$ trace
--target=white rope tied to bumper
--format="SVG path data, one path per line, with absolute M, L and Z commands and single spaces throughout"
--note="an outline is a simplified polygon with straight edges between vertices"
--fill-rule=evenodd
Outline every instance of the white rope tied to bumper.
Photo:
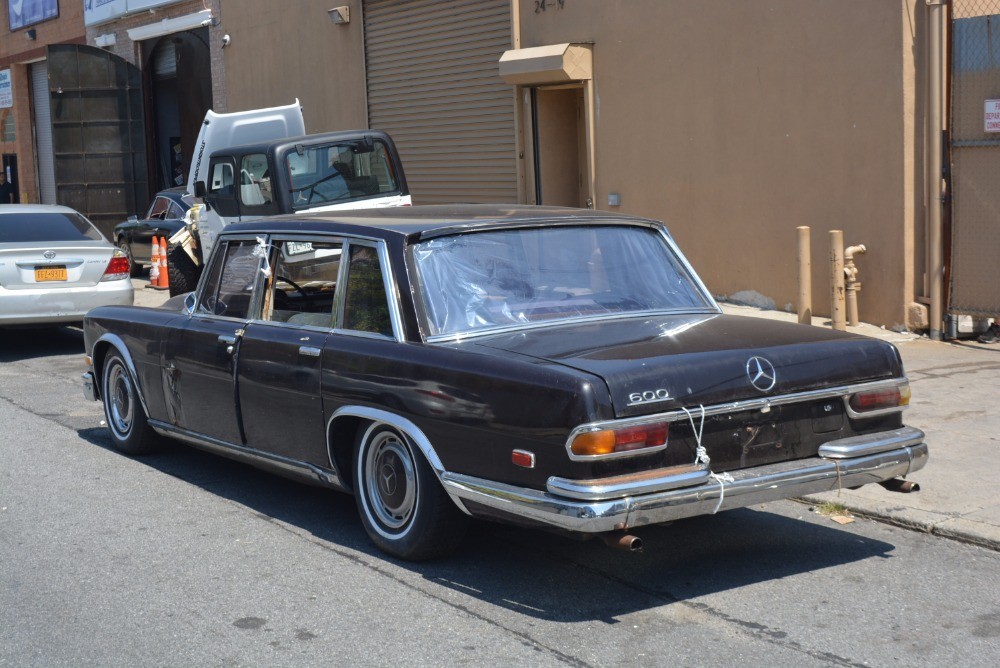
M 720 495 L 715 508 L 711 514 L 716 514 L 724 501 L 725 487 L 726 482 L 732 483 L 736 481 L 728 472 L 721 474 L 716 474 L 710 470 L 710 465 L 711 461 L 706 449 L 702 444 L 702 437 L 705 418 L 705 408 L 701 403 L 699 406 L 701 412 L 699 426 L 696 428 L 691 412 L 687 408 L 683 407 L 682 408 L 688 417 L 696 440 L 696 453 L 695 464 L 704 466 L 709 469 L 709 476 L 720 484 Z

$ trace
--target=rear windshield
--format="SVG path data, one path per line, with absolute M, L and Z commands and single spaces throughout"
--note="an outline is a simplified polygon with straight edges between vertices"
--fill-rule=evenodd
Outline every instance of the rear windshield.
M 98 241 L 104 239 L 99 231 L 81 215 L 72 213 L 59 213 L 28 212 L 22 213 L 0 214 L 0 243 L 88 241 Z
M 683 311 L 711 308 L 710 302 L 662 234 L 650 228 L 622 226 L 532 228 L 463 234 L 427 240 L 414 246 L 413 257 L 419 277 L 428 332 L 431 336 L 448 335 L 544 322 L 644 312 Z
M 296 210 L 353 200 L 398 193 L 399 188 L 387 144 L 379 140 L 367 142 L 360 139 L 327 145 L 306 147 L 286 155 L 286 165 L 292 186 L 292 207 Z

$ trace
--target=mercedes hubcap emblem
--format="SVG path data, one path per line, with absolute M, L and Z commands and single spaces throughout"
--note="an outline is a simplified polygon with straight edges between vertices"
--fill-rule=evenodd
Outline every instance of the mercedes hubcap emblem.
M 763 357 L 755 356 L 749 359 L 746 364 L 746 373 L 752 385 L 757 389 L 763 392 L 768 392 L 775 386 L 776 380 L 776 374 L 775 369 L 772 363 Z
M 396 474 L 393 468 L 389 465 L 384 465 L 380 472 L 380 481 L 383 493 L 391 497 L 396 491 Z

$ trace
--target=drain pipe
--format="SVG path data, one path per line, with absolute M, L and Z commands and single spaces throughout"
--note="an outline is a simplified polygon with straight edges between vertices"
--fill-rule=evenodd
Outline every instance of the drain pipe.
M 927 215 L 929 292 L 930 303 L 929 316 L 929 337 L 934 340 L 942 340 L 943 278 L 944 273 L 942 215 L 942 128 L 943 50 L 942 37 L 945 0 L 926 0 L 928 12 L 927 30 L 928 34 L 928 82 L 926 151 L 928 152 L 926 181 L 928 209 Z
M 812 324 L 812 313 L 811 298 L 812 294 L 811 275 L 810 226 L 798 226 L 797 230 L 798 236 L 798 283 L 799 287 L 797 317 L 800 324 Z
M 833 330 L 846 331 L 845 312 L 845 284 L 844 261 L 843 230 L 830 230 L 831 291 L 831 324 Z

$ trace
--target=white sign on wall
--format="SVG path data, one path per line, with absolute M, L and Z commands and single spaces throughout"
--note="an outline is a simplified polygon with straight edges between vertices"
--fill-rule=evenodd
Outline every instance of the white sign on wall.
M 986 100 L 984 107 L 984 132 L 989 133 L 1000 133 L 1000 100 Z
M 13 98 L 11 76 L 11 69 L 4 69 L 0 71 L 0 108 L 11 108 L 13 105 Z
M 86 26 L 101 24 L 121 17 L 127 14 L 150 9 L 179 2 L 181 0 L 84 0 L 84 22 Z M 158 20 L 163 17 L 151 17 L 151 21 Z

